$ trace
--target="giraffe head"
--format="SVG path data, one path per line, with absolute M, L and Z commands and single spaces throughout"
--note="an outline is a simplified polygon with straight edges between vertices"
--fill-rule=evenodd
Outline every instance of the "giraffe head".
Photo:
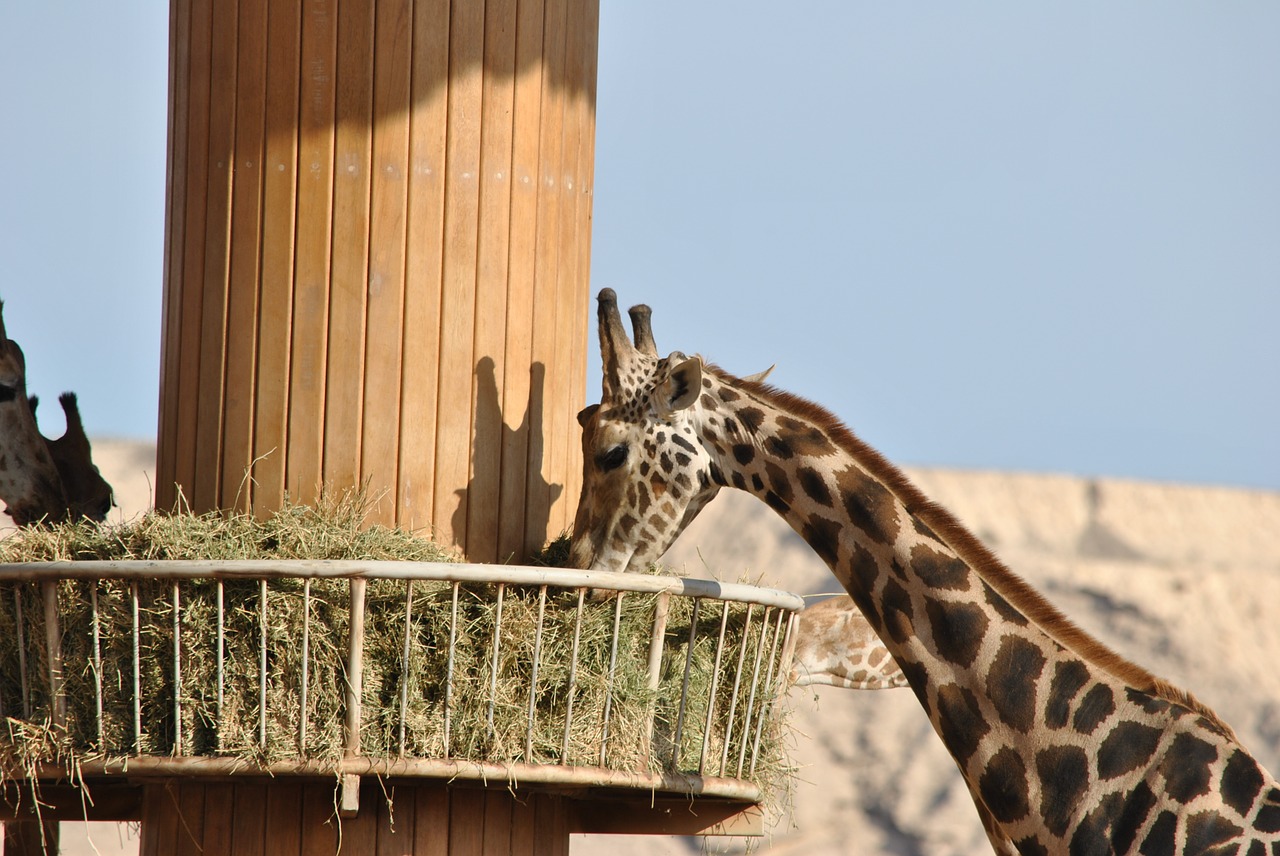
M 43 519 L 60 520 L 65 518 L 68 506 L 64 487 L 46 443 L 39 431 L 26 394 L 25 358 L 18 344 L 7 337 L 3 321 L 3 304 L 0 302 L 0 497 L 6 504 L 8 513 L 17 525 L 27 525 Z
M 582 428 L 583 482 L 572 538 L 571 561 L 574 567 L 613 571 L 637 570 L 657 560 L 698 512 L 716 495 L 720 485 L 710 458 L 685 418 L 685 410 L 700 394 L 701 361 L 677 352 L 659 359 L 650 325 L 650 309 L 644 305 L 631 308 L 634 345 L 622 323 L 614 291 L 606 288 L 600 292 L 598 313 L 603 375 L 602 400 L 578 414 Z
M 93 462 L 91 447 L 79 412 L 76 394 L 65 391 L 58 399 L 64 412 L 66 427 L 63 436 L 55 440 L 45 440 L 66 492 L 71 520 L 85 518 L 99 522 L 104 521 L 114 504 L 113 491 Z M 30 408 L 34 417 L 39 400 L 33 395 L 30 399 Z

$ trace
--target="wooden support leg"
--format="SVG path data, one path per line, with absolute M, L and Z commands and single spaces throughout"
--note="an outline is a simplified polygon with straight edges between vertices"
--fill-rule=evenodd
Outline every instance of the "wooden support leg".
M 56 856 L 59 851 L 60 829 L 58 820 L 39 820 L 7 821 L 4 825 L 4 841 L 3 856 Z

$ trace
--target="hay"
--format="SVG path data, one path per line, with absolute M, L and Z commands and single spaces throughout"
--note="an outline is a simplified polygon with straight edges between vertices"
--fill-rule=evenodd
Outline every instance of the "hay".
M 704 601 L 690 652 L 691 600 L 672 596 L 657 689 L 648 686 L 649 647 L 658 595 L 628 593 L 622 600 L 616 667 L 610 667 L 616 599 L 580 599 L 577 591 L 540 587 L 504 587 L 496 675 L 493 662 L 497 585 L 458 583 L 452 673 L 448 668 L 455 585 L 445 582 L 369 579 L 366 596 L 360 755 L 376 758 L 417 757 L 512 763 L 602 765 L 616 770 L 699 773 L 746 778 L 765 787 L 785 766 L 780 724 L 764 686 L 780 647 L 772 623 L 762 635 L 759 606 L 748 626 L 746 605 Z M 0 734 L 0 778 L 23 778 L 40 762 L 65 763 L 139 755 L 216 756 L 242 759 L 248 767 L 297 759 L 336 766 L 343 755 L 350 584 L 347 580 L 282 578 L 222 582 L 224 655 L 218 704 L 218 584 L 214 579 L 57 582 L 67 710 L 64 728 L 53 729 L 40 583 L 0 584 L 0 704 L 10 726 Z M 365 504 L 358 494 L 309 506 L 291 505 L 267 519 L 241 515 L 149 514 L 130 524 L 111 528 L 82 523 L 32 530 L 0 544 L 0 561 L 160 559 L 378 559 L 455 562 L 456 557 L 425 538 L 364 523 Z M 175 714 L 174 589 L 177 593 L 179 689 Z M 716 639 L 727 608 L 726 646 L 716 669 Z M 265 708 L 259 705 L 263 637 L 266 647 Z M 139 669 L 140 723 L 134 722 L 134 664 Z M 411 594 L 408 656 L 405 661 L 406 607 Z M 134 586 L 138 616 L 138 657 L 134 651 Z M 95 671 L 95 602 L 101 671 Z M 304 633 L 307 682 L 303 707 Z M 711 728 L 704 729 L 713 697 Z

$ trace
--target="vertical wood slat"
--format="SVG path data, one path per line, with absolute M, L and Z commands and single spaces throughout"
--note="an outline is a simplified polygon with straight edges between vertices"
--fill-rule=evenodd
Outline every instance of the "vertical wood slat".
M 197 472 L 208 475 L 195 481 L 190 499 L 197 508 L 217 507 L 225 428 L 224 391 L 227 354 L 225 344 L 230 283 L 231 201 L 234 149 L 238 7 L 221 6 L 210 10 L 210 72 L 206 214 L 204 242 L 203 294 L 200 310 L 200 339 L 195 457 Z
M 544 403 L 553 400 L 554 380 L 559 371 L 555 364 L 557 266 L 560 245 L 557 226 L 561 192 L 559 169 L 563 116 L 563 107 L 566 0 L 545 0 L 542 67 L 542 94 L 538 172 L 537 228 L 535 246 L 535 294 L 532 335 L 531 426 L 527 468 L 525 553 L 535 551 L 550 534 L 553 492 L 563 492 L 563 481 L 549 470 L 550 448 L 557 440 L 549 435 L 554 423 Z
M 191 66 L 189 4 L 172 3 L 170 7 L 168 88 L 170 107 L 167 120 L 166 199 L 163 268 L 166 281 L 180 281 L 183 260 L 184 232 L 187 203 L 187 155 Z M 162 389 L 177 387 L 180 376 L 180 340 L 182 300 L 167 287 L 162 294 L 162 333 L 159 383 Z M 157 461 L 159 472 L 174 473 L 176 468 L 179 399 L 177 395 L 162 396 L 158 410 L 157 441 Z M 159 507 L 170 507 L 173 502 L 173 486 L 171 482 L 157 485 Z
M 228 157 L 231 188 L 231 230 L 228 272 L 227 319 L 225 337 L 225 398 L 221 405 L 224 417 L 221 485 L 218 506 L 244 511 L 250 507 L 248 475 L 253 445 L 253 393 L 258 347 L 257 320 L 259 312 L 259 260 L 261 251 L 264 126 L 267 47 L 267 10 L 265 0 L 240 0 L 235 52 L 234 146 Z
M 474 330 L 472 410 L 475 422 L 471 440 L 471 468 L 467 488 L 467 556 L 475 562 L 495 562 L 498 558 L 497 532 L 500 509 L 504 403 L 501 396 L 507 362 L 504 350 L 507 322 L 509 246 L 512 227 L 510 217 L 514 82 L 516 43 L 516 0 L 486 0 L 484 27 L 479 199 L 476 281 L 474 287 Z
M 485 4 L 479 0 L 454 0 L 450 15 L 450 63 L 448 83 L 448 137 L 446 143 L 445 234 L 442 288 L 440 353 L 438 359 L 438 386 L 435 486 L 435 527 L 446 540 L 466 544 L 466 503 L 471 455 L 473 360 L 478 230 L 483 56 Z
M 533 318 L 535 286 L 536 232 L 540 183 L 538 169 L 539 135 L 542 95 L 542 60 L 544 11 L 542 2 L 519 2 L 517 8 L 516 37 L 516 76 L 513 97 L 512 197 L 510 211 L 511 233 L 509 247 L 507 326 L 504 350 L 509 366 L 503 377 L 503 433 L 498 542 L 498 556 L 504 559 L 525 554 L 526 497 L 529 474 L 529 442 L 535 419 L 534 408 L 541 408 L 541 398 L 534 399 L 532 384 L 532 325 L 521 320 Z
M 435 501 L 438 376 L 433 367 L 437 364 L 441 331 L 441 300 L 444 236 L 448 89 L 440 82 L 448 78 L 450 15 L 449 0 L 415 0 L 411 95 L 414 108 L 410 121 L 410 169 L 408 193 L 407 229 L 410 236 L 406 254 L 406 284 L 403 331 L 405 369 L 401 379 L 400 442 L 396 490 L 397 524 L 410 529 L 429 528 L 435 519 Z
M 253 499 L 260 513 L 282 506 L 284 495 L 291 339 L 298 156 L 297 120 L 299 108 L 301 31 L 302 27 L 301 6 L 268 3 L 265 122 L 268 129 L 264 154 L 261 281 L 257 324 L 258 356 L 253 455 Z
M 301 42 L 297 205 L 289 386 L 287 449 L 282 449 L 287 490 L 299 502 L 313 501 L 321 475 L 326 373 L 333 185 L 337 65 L 337 0 L 310 0 L 304 6 Z
M 158 505 L 171 505 L 176 481 L 194 508 L 275 508 L 287 492 L 296 500 L 312 501 L 322 480 L 338 488 L 366 483 L 374 496 L 390 491 L 374 519 L 432 531 L 482 560 L 516 560 L 567 525 L 579 478 L 573 413 L 581 406 L 589 295 L 588 272 L 597 0 L 425 0 L 346 4 L 317 0 L 293 8 L 252 0 L 224 6 L 205 0 L 176 0 L 172 19 L 170 164 Z
M 374 113 L 369 263 L 367 297 L 366 345 L 360 480 L 385 490 L 397 484 L 405 279 L 407 190 L 409 166 L 409 116 L 411 108 L 411 25 L 412 3 L 407 0 L 384 0 L 376 4 L 375 39 L 377 55 L 374 71 Z M 386 525 L 395 524 L 395 503 L 379 503 L 372 511 L 371 520 Z
M 366 288 L 369 273 L 370 223 L 370 160 L 372 155 L 374 64 L 374 3 L 339 3 L 336 118 L 328 345 L 323 437 L 323 479 L 328 484 L 355 485 L 359 480 L 365 344 Z

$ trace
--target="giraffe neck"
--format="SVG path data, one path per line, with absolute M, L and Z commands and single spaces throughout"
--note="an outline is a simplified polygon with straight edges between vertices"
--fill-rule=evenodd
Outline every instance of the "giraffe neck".
M 1115 800 L 1147 787 L 1144 777 L 1157 768 L 1166 781 L 1182 774 L 1159 766 L 1191 747 L 1220 766 L 1239 755 L 1251 770 L 1259 769 L 1216 716 L 1189 696 L 1119 657 L 1079 630 L 1007 569 L 949 514 L 925 499 L 904 476 L 819 407 L 761 385 L 710 371 L 700 400 L 699 431 L 714 460 L 716 480 L 757 495 L 780 514 L 831 568 L 893 655 L 975 795 L 1014 842 L 1038 840 L 1054 849 L 1103 829 L 1113 842 L 1128 835 L 1140 842 L 1153 834 L 1151 805 L 1133 821 L 1141 828 L 1124 829 Z M 1182 811 L 1184 805 L 1163 793 L 1151 795 L 1152 804 Z M 1226 777 L 1221 766 L 1203 773 Z

